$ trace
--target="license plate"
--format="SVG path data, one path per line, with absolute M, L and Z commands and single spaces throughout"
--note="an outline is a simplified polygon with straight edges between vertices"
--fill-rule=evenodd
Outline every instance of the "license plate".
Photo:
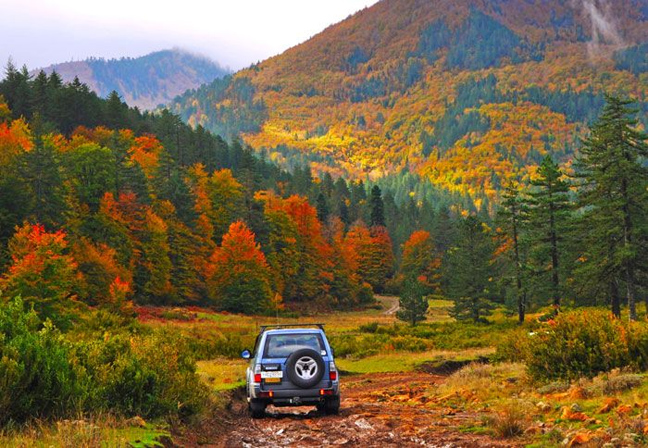
M 263 371 L 265 372 L 261 372 L 261 378 L 266 379 L 280 379 L 284 376 L 282 371 Z
M 265 378 L 264 381 L 266 384 L 275 383 L 281 383 L 282 379 L 280 378 Z

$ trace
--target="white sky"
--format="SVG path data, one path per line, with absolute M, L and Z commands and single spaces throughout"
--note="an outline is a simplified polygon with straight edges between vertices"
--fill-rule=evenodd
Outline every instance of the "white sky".
M 0 66 L 4 67 L 10 55 L 18 66 L 25 64 L 31 69 L 71 60 L 81 60 L 91 56 L 110 58 L 129 56 L 135 57 L 159 50 L 177 47 L 203 54 L 233 69 L 238 69 L 280 53 L 318 33 L 328 26 L 367 6 L 374 4 L 378 0 L 190 0 L 0 0 Z

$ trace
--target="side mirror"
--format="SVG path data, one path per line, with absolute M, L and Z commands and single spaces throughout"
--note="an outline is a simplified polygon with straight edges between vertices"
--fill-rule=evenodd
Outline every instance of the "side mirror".
M 241 352 L 241 357 L 244 359 L 249 359 L 251 358 L 251 354 L 249 350 L 246 349 Z

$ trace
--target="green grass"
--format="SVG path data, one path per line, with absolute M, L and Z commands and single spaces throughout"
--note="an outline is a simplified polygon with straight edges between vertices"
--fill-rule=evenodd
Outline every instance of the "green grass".
M 244 360 L 232 360 L 220 358 L 215 360 L 201 361 L 197 362 L 197 371 L 202 380 L 211 388 L 216 391 L 221 391 L 234 389 L 245 384 L 245 373 L 248 362 Z
M 117 430 L 115 436 L 120 439 L 124 439 L 128 441 L 128 446 L 134 448 L 164 447 L 164 445 L 158 440 L 162 437 L 170 437 L 169 431 L 161 430 L 149 425 L 145 428 L 133 427 L 126 428 L 119 430 Z M 107 448 L 111 446 L 111 442 L 109 441 L 101 445 Z
M 162 447 L 161 438 L 170 437 L 170 432 L 154 424 L 147 424 L 143 427 L 137 426 L 129 426 L 125 423 L 117 421 L 112 417 L 106 416 L 93 421 L 79 420 L 64 420 L 53 423 L 33 423 L 18 430 L 0 433 L 0 446 L 10 448 L 21 448 L 32 447 L 39 448 L 62 447 L 142 448 Z
M 343 372 L 354 373 L 384 373 L 413 371 L 424 362 L 447 360 L 453 360 L 460 361 L 477 359 L 481 356 L 487 356 L 493 353 L 492 349 L 487 348 L 485 349 L 477 349 L 454 352 L 433 350 L 419 353 L 403 352 L 394 352 L 366 357 L 360 359 L 338 358 L 336 362 L 338 366 Z

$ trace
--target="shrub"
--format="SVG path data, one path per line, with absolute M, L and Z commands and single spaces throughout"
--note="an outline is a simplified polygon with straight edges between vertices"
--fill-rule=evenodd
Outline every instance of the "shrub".
M 518 403 L 502 405 L 502 407 L 491 420 L 490 424 L 496 436 L 500 438 L 511 438 L 521 436 L 528 425 L 529 419 L 527 415 L 520 408 Z
M 578 310 L 558 315 L 555 320 L 549 321 L 544 328 L 532 333 L 518 333 L 498 348 L 498 358 L 513 360 L 522 360 L 526 363 L 529 373 L 534 379 L 543 381 L 560 379 L 573 380 L 584 376 L 591 378 L 602 372 L 607 372 L 617 368 L 630 367 L 645 370 L 648 366 L 648 329 L 646 324 L 636 323 L 628 324 L 612 316 L 609 312 L 601 310 Z
M 196 373 L 194 360 L 188 356 L 189 351 L 178 338 L 162 338 L 156 335 L 135 337 L 125 334 L 119 334 L 103 340 L 98 340 L 79 344 L 76 351 L 76 358 L 87 370 L 93 379 L 93 393 L 90 410 L 108 410 L 128 416 L 138 415 L 146 417 L 156 417 L 164 415 L 175 414 L 184 417 L 197 413 L 203 402 L 204 391 Z
M 81 409 L 87 394 L 87 380 L 82 369 L 69 362 L 70 346 L 52 324 L 48 321 L 42 324 L 34 310 L 24 312 L 24 303 L 20 298 L 0 305 L 0 426 L 10 421 L 23 422 L 29 419 L 63 415 Z
M 139 415 L 147 418 L 170 415 L 175 415 L 183 418 L 197 413 L 205 401 L 206 391 L 196 374 L 194 360 L 189 356 L 190 352 L 179 338 L 161 334 L 136 335 L 122 331 L 114 335 L 109 329 L 98 338 L 96 333 L 85 340 L 71 342 L 48 321 L 42 323 L 34 311 L 25 311 L 23 300 L 17 299 L 0 306 L 0 427 L 11 421 L 21 423 L 33 418 L 44 418 L 73 416 L 80 412 L 92 413 L 106 411 L 127 415 Z

